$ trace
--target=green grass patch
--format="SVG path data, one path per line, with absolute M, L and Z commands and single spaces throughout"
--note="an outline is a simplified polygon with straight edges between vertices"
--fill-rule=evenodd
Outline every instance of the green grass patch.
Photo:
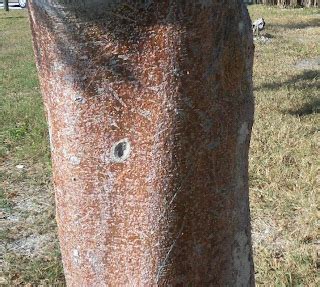
M 54 252 L 49 254 L 44 255 L 40 258 L 31 258 L 27 256 L 19 256 L 12 254 L 6 257 L 6 261 L 9 266 L 11 266 L 11 270 L 9 270 L 8 277 L 10 278 L 9 283 L 12 286 L 18 286 L 25 285 L 25 282 L 29 282 L 32 283 L 32 286 L 64 286 L 63 269 L 60 260 L 60 254 Z M 58 246 L 56 248 L 58 251 Z
M 56 237 L 56 226 L 54 215 L 53 193 L 49 193 L 51 169 L 47 127 L 34 58 L 27 11 L 11 11 L 7 14 L 1 9 L 0 14 L 0 161 L 0 217 L 5 219 L 5 224 L 0 233 L 1 251 L 5 250 L 4 255 L 0 257 L 0 286 L 24 286 L 28 284 L 35 286 L 62 286 L 64 282 L 61 258 Z M 37 247 L 41 242 L 31 241 L 30 236 L 40 237 L 47 234 L 54 234 L 48 245 Z M 24 245 L 28 246 L 29 243 L 31 248 L 36 247 L 36 254 L 30 256 L 24 253 Z M 23 169 L 16 169 L 17 164 L 24 165 Z M 44 249 L 44 253 L 40 252 L 39 248 Z
M 31 38 L 27 14 L 25 11 L 11 11 L 8 13 L 1 11 L 0 16 L 0 32 L 1 36 L 0 53 L 0 156 L 4 157 L 8 156 L 17 162 L 22 161 L 50 162 L 48 143 L 47 128 L 44 115 L 42 101 L 39 89 L 39 85 L 33 53 Z
M 250 173 L 251 205 L 255 244 L 254 249 L 257 286 L 317 286 L 319 282 L 317 276 L 317 243 L 319 239 L 316 229 L 317 223 L 317 176 L 319 172 L 317 157 L 319 138 L 320 69 L 312 64 L 314 59 L 319 59 L 320 51 L 320 32 L 319 9 L 281 9 L 257 5 L 249 7 L 252 19 L 263 17 L 266 22 L 265 34 L 271 41 L 264 44 L 257 41 L 255 51 L 254 78 L 254 92 L 256 100 L 255 125 L 254 124 L 250 156 Z M 301 60 L 310 65 L 298 66 Z
M 4 191 L 1 188 L 0 190 L 0 207 L 1 209 L 10 210 L 10 209 L 12 206 L 10 202 L 6 196 Z

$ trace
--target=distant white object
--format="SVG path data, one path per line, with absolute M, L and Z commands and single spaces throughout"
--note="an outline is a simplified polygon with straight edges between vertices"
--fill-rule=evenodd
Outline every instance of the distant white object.
M 263 30 L 264 30 L 266 22 L 265 24 L 265 22 L 263 18 L 258 18 L 260 19 L 255 20 L 252 25 L 253 33 L 254 34 L 258 33 L 257 34 L 259 35 L 259 32 Z
M 19 0 L 18 2 L 20 7 L 22 8 L 26 8 L 27 4 L 27 0 Z
M 24 167 L 24 165 L 16 165 L 16 168 L 19 169 L 23 169 Z

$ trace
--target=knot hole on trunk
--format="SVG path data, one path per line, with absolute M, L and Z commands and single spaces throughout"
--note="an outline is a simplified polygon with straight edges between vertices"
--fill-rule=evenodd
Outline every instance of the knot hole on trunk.
M 123 162 L 129 158 L 131 150 L 131 146 L 129 141 L 128 139 L 124 139 L 119 141 L 114 144 L 111 150 L 111 158 L 113 162 Z

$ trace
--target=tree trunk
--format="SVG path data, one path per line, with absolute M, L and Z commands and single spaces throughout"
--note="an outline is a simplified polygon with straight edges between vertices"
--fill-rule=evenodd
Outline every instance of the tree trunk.
M 250 19 L 242 0 L 222 2 L 197 0 L 175 1 L 63 0 L 29 0 L 29 8 L 37 64 L 47 115 L 50 135 L 60 243 L 65 273 L 68 286 L 254 286 L 251 246 L 248 195 L 248 149 L 253 118 L 252 75 L 253 45 Z
M 4 10 L 8 12 L 9 10 L 9 4 L 8 0 L 4 0 L 3 4 L 4 2 Z

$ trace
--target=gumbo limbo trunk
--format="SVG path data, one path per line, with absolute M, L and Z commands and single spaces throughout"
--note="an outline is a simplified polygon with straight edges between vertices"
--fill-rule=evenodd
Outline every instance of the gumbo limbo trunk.
M 66 279 L 68 286 L 250 286 L 254 284 L 251 248 L 248 195 L 248 149 L 253 118 L 252 75 L 253 44 L 250 19 L 242 0 L 222 1 L 215 0 L 137 1 L 105 0 L 29 0 L 29 8 L 36 59 L 48 121 L 51 145 L 60 243 Z

